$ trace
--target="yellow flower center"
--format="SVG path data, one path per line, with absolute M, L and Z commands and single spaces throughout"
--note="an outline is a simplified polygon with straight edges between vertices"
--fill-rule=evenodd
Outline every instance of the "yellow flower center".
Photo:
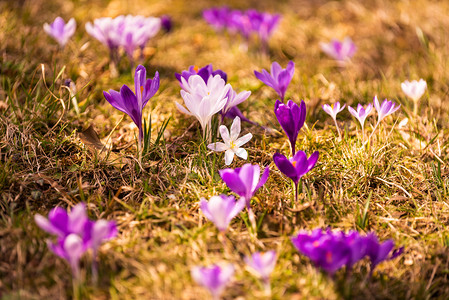
M 313 246 L 316 247 L 318 247 L 320 245 L 319 241 L 315 241 L 314 243 L 313 241 Z
M 141 95 L 143 95 L 144 87 L 142 86 L 140 87 Z
M 230 141 L 230 148 L 234 149 L 236 146 L 237 145 L 233 142 L 235 141 Z
M 198 66 L 194 66 L 193 70 L 194 70 L 197 74 L 199 70 Z
M 292 164 L 296 169 L 296 166 L 297 162 L 295 160 L 294 162 L 293 160 Z

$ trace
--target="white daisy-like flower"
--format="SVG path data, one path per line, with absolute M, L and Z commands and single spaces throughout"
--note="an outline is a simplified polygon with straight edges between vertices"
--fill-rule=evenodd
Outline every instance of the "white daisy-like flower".
M 240 147 L 246 143 L 252 138 L 252 134 L 249 133 L 239 138 L 240 133 L 241 129 L 241 121 L 239 117 L 236 117 L 232 123 L 230 133 L 226 126 L 222 125 L 219 127 L 219 131 L 224 142 L 218 142 L 210 144 L 206 147 L 214 151 L 220 152 L 225 151 L 225 164 L 229 165 L 233 162 L 234 155 L 246 160 L 248 156 L 247 151 Z

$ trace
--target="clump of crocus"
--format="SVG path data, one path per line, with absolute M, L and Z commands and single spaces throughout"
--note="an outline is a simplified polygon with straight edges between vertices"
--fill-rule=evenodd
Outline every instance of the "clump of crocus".
M 346 104 L 345 103 L 342 107 L 339 102 L 337 102 L 331 105 L 325 104 L 322 107 L 324 111 L 332 117 L 336 126 L 339 136 L 340 140 L 341 138 L 341 132 L 338 125 L 336 118 L 337 118 L 337 114 L 343 110 L 345 108 Z
M 418 81 L 414 80 L 410 82 L 411 81 L 404 81 L 401 85 L 402 90 L 407 96 L 413 100 L 414 104 L 414 114 L 416 115 L 418 111 L 418 108 L 419 100 L 424 94 L 427 88 L 427 84 L 425 80 L 421 79 Z
M 252 134 L 248 133 L 245 135 L 239 138 L 240 133 L 241 129 L 241 122 L 239 117 L 236 117 L 232 123 L 230 133 L 226 126 L 222 125 L 219 127 L 219 131 L 224 142 L 218 142 L 210 144 L 206 147 L 214 151 L 220 152 L 225 151 L 225 164 L 229 166 L 232 162 L 235 155 L 245 160 L 247 159 L 248 155 L 247 151 L 241 147 L 246 143 L 252 138 Z
M 306 154 L 302 151 L 298 151 L 291 159 L 286 158 L 285 156 L 279 153 L 275 153 L 273 157 L 274 162 L 278 169 L 284 174 L 292 180 L 295 185 L 295 203 L 298 199 L 298 184 L 301 178 L 313 168 L 317 162 L 319 156 L 319 152 L 315 151 L 308 159 Z
M 134 79 L 135 89 L 135 93 L 126 85 L 121 86 L 120 92 L 109 90 L 109 93 L 103 92 L 105 98 L 113 107 L 127 114 L 131 118 L 138 128 L 139 132 L 138 139 L 138 148 L 139 158 L 142 148 L 142 141 L 144 136 L 142 122 L 142 113 L 143 109 L 148 102 L 150 98 L 152 98 L 158 90 L 160 84 L 159 73 L 156 71 L 153 79 L 146 79 L 146 69 L 140 64 L 136 69 Z
M 271 74 L 264 69 L 260 72 L 254 71 L 255 76 L 264 83 L 274 89 L 284 103 L 285 93 L 289 85 L 294 74 L 295 65 L 293 61 L 289 61 L 285 70 L 277 62 L 273 62 L 271 68 Z
M 61 17 L 57 17 L 52 24 L 45 23 L 43 26 L 45 32 L 57 41 L 61 48 L 63 48 L 71 37 L 74 35 L 76 28 L 76 23 L 74 18 L 72 18 L 66 23 Z
M 238 195 L 245 201 L 248 212 L 248 216 L 250 220 L 254 233 L 256 229 L 255 217 L 254 213 L 251 208 L 250 203 L 251 199 L 259 188 L 263 186 L 267 180 L 269 176 L 269 169 L 270 168 L 266 167 L 261 177 L 260 174 L 260 168 L 258 165 L 246 164 L 241 167 L 242 168 L 230 169 L 231 168 L 220 170 L 219 173 L 222 179 L 231 190 Z
M 232 10 L 227 7 L 217 7 L 204 10 L 203 13 L 203 17 L 206 21 L 208 23 L 218 31 L 222 31 L 225 29 L 232 33 L 240 33 L 245 39 L 247 43 L 253 34 L 258 36 L 262 44 L 262 49 L 267 52 L 268 41 L 280 21 L 280 14 L 272 14 L 251 9 L 245 11 L 237 10 Z
M 216 300 L 220 299 L 221 295 L 226 287 L 229 283 L 234 273 L 234 268 L 232 264 L 220 265 L 215 264 L 207 267 L 202 267 L 198 266 L 191 268 L 191 275 L 195 282 L 204 287 L 211 293 L 213 299 Z
M 219 196 L 214 196 L 207 200 L 205 198 L 201 198 L 200 203 L 200 207 L 202 211 L 206 218 L 213 222 L 220 232 L 226 231 L 232 219 L 240 213 L 245 206 L 245 202 L 242 198 L 239 202 L 235 200 L 234 196 L 227 196 L 223 194 Z
M 348 107 L 349 112 L 360 122 L 361 126 L 362 136 L 362 140 L 364 140 L 364 124 L 367 117 L 371 112 L 373 108 L 372 104 L 370 102 L 365 109 L 361 104 L 358 104 L 357 107 L 357 111 L 353 108 L 349 106 Z
M 254 253 L 250 256 L 245 256 L 245 262 L 248 267 L 250 272 L 254 274 L 262 280 L 265 290 L 269 294 L 271 293 L 270 276 L 276 264 L 277 257 L 276 252 L 272 250 L 273 251 L 262 252 L 258 252 Z
M 352 58 L 356 51 L 356 47 L 351 38 L 347 37 L 342 41 L 334 39 L 329 43 L 320 43 L 321 48 L 323 52 L 335 59 L 339 64 L 343 66 Z
M 104 220 L 92 221 L 87 218 L 86 207 L 84 203 L 80 203 L 74 207 L 69 212 L 59 207 L 52 209 L 48 215 L 48 219 L 38 214 L 35 217 L 35 221 L 40 228 L 57 237 L 56 243 L 50 240 L 47 242 L 49 249 L 57 255 L 67 260 L 71 266 L 73 278 L 75 282 L 79 283 L 80 278 L 79 265 L 79 261 L 82 256 L 88 249 L 92 249 L 93 258 L 92 270 L 95 280 L 97 276 L 97 267 L 96 260 L 98 248 L 103 242 L 117 236 L 117 229 L 114 221 L 108 221 Z
M 315 266 L 320 268 L 331 276 L 344 265 L 349 272 L 355 264 L 367 255 L 371 260 L 371 275 L 376 265 L 383 261 L 395 258 L 403 252 L 403 248 L 393 250 L 394 244 L 393 240 L 388 240 L 383 243 L 379 242 L 375 233 L 370 233 L 365 236 L 361 235 L 356 231 L 351 231 L 347 233 L 340 231 L 335 232 L 329 229 L 325 230 L 319 228 L 310 232 L 302 231 L 291 238 L 292 242 L 298 251 L 309 258 L 313 262 Z
M 303 126 L 305 121 L 306 115 L 306 106 L 303 100 L 299 107 L 294 101 L 290 100 L 285 104 L 278 100 L 275 102 L 275 107 L 274 111 L 278 121 L 282 127 L 289 140 L 291 148 L 292 156 L 294 156 L 296 152 L 296 142 L 299 132 Z
M 93 23 L 86 23 L 86 31 L 90 35 L 109 48 L 112 62 L 118 64 L 119 61 L 118 50 L 120 46 L 126 51 L 132 66 L 134 60 L 133 56 L 134 52 L 137 48 L 143 49 L 149 40 L 157 34 L 161 27 L 161 21 L 159 18 L 127 15 L 126 17 L 122 15 L 115 18 L 103 18 L 95 19 Z
M 389 115 L 392 114 L 397 111 L 400 107 L 400 105 L 397 105 L 393 102 L 386 99 L 380 104 L 376 95 L 374 98 L 374 106 L 376 110 L 378 115 L 378 119 L 376 124 L 368 140 L 370 140 L 371 137 L 382 120 Z

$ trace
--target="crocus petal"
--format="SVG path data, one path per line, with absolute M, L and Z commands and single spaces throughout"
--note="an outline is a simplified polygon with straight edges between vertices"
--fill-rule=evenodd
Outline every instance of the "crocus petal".
M 236 140 L 235 139 L 235 144 L 238 148 L 239 147 L 245 144 L 250 140 L 251 140 L 251 139 L 253 135 L 250 133 L 247 134 L 241 137 Z
M 225 144 L 221 142 L 218 142 L 210 144 L 206 147 L 208 147 L 208 149 L 215 151 L 220 152 L 224 151 L 228 149 L 228 146 Z
M 230 150 L 232 149 L 227 149 L 229 150 L 226 150 L 225 155 L 225 163 L 226 165 L 230 165 L 232 163 L 234 156 L 234 151 Z
M 248 155 L 247 151 L 245 149 L 241 148 L 239 148 L 235 153 L 237 156 L 245 160 L 247 159 Z

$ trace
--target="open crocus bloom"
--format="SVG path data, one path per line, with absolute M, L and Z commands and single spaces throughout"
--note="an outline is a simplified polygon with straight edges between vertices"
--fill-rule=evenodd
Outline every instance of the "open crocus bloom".
M 207 288 L 212 295 L 214 299 L 219 299 L 220 295 L 223 293 L 224 289 L 231 279 L 234 273 L 234 268 L 232 264 L 222 265 L 224 266 L 216 265 L 212 265 L 208 267 L 203 267 L 197 266 L 192 268 L 191 273 L 192 278 L 199 284 L 204 287 Z
M 239 138 L 240 133 L 241 129 L 241 125 L 240 118 L 236 117 L 233 122 L 231 126 L 231 130 L 230 134 L 226 126 L 222 125 L 220 126 L 219 130 L 224 143 L 220 142 L 213 143 L 206 146 L 211 150 L 220 152 L 225 150 L 225 164 L 229 165 L 233 162 L 234 154 L 246 160 L 248 155 L 246 150 L 240 147 L 246 143 L 252 138 L 252 134 L 249 133 Z
M 250 269 L 252 273 L 261 278 L 265 281 L 268 281 L 271 274 L 276 264 L 277 256 L 275 251 L 270 251 L 266 252 L 257 252 L 249 256 L 245 256 L 245 262 Z
M 202 211 L 206 218 L 213 222 L 217 228 L 221 231 L 226 231 L 227 228 L 232 219 L 240 213 L 245 206 L 245 201 L 235 201 L 234 196 L 228 196 L 221 194 L 223 195 L 211 197 L 208 202 L 204 197 L 200 201 L 200 207 Z
M 331 105 L 327 104 L 324 104 L 322 107 L 324 111 L 332 117 L 335 122 L 337 115 L 337 114 L 343 110 L 345 108 L 346 104 L 345 103 L 342 107 L 339 102 L 337 102 Z
M 292 78 L 294 74 L 294 69 L 295 65 L 293 61 L 289 61 L 285 70 L 277 62 L 273 62 L 271 68 L 271 74 L 264 69 L 263 68 L 262 73 L 254 71 L 255 76 L 264 83 L 269 86 L 273 88 L 278 94 L 283 102 L 284 101 L 285 93 Z
M 375 107 L 378 114 L 378 123 L 379 123 L 387 116 L 397 111 L 400 107 L 400 105 L 396 106 L 396 103 L 393 102 L 386 99 L 380 104 L 376 94 L 374 98 L 374 107 Z
M 273 159 L 275 163 L 279 170 L 293 181 L 297 185 L 302 176 L 309 172 L 315 165 L 317 161 L 319 156 L 319 152 L 315 151 L 308 159 L 306 154 L 302 151 L 298 151 L 292 159 L 288 159 L 283 155 L 279 153 L 274 154 Z
M 418 81 L 414 80 L 410 82 L 410 81 L 407 80 L 402 83 L 401 84 L 402 91 L 410 98 L 415 102 L 419 100 L 423 95 L 427 89 L 427 85 L 425 80 L 421 79 Z
M 201 76 L 197 75 L 190 76 L 187 81 L 181 76 L 182 85 L 185 90 L 181 90 L 181 95 L 184 100 L 186 108 L 178 103 L 176 102 L 177 108 L 183 113 L 194 116 L 198 119 L 203 130 L 203 138 L 206 134 L 206 127 L 210 126 L 210 122 L 213 116 L 221 110 L 226 105 L 227 99 L 227 94 L 230 88 L 230 84 L 225 84 L 225 82 L 218 74 L 213 77 L 211 76 L 206 83 Z
M 330 56 L 341 63 L 344 63 L 352 58 L 356 51 L 356 47 L 351 38 L 347 37 L 342 41 L 334 39 L 329 43 L 320 43 L 321 48 L 323 52 Z
M 290 100 L 285 104 L 278 100 L 275 102 L 275 107 L 274 111 L 278 121 L 289 139 L 292 151 L 292 155 L 295 155 L 295 148 L 296 142 L 299 132 L 303 126 L 305 121 L 306 115 L 306 106 L 303 100 L 299 106 L 291 100 Z
M 357 107 L 357 111 L 351 107 L 349 105 L 348 108 L 349 111 L 360 123 L 363 131 L 365 121 L 367 117 L 371 112 L 373 107 L 371 103 L 370 104 L 369 103 L 365 109 L 361 104 L 358 104 Z
M 146 69 L 140 64 L 136 69 L 134 78 L 135 88 L 135 92 L 134 94 L 127 85 L 123 85 L 119 92 L 110 89 L 107 94 L 104 90 L 103 94 L 107 101 L 115 108 L 129 115 L 138 128 L 139 130 L 139 148 L 141 145 L 143 138 L 142 113 L 143 109 L 151 97 L 153 97 L 158 90 L 160 83 L 159 74 L 157 70 L 153 79 L 146 79 Z
M 57 17 L 52 24 L 45 23 L 43 27 L 45 32 L 52 37 L 58 42 L 61 47 L 64 47 L 70 38 L 74 35 L 76 28 L 76 23 L 74 18 L 72 18 L 66 23 L 61 17 Z

